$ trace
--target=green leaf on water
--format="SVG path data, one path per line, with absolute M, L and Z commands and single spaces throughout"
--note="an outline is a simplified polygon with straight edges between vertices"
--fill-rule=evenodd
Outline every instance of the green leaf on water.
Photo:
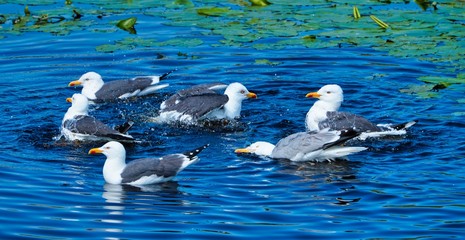
M 122 20 L 121 20 L 115 25 L 119 28 L 134 34 L 135 32 L 134 24 L 135 26 L 137 19 L 136 17 L 130 17 L 130 18 Z
M 399 91 L 402 93 L 408 94 L 412 94 L 417 96 L 420 98 L 434 98 L 439 97 L 439 93 L 435 91 L 432 91 L 434 85 L 430 84 L 423 84 L 419 85 L 411 85 L 407 87 L 409 88 L 400 89 Z
M 25 16 L 30 16 L 31 14 L 31 13 L 27 5 L 26 5 L 24 10 Z
M 271 4 L 272 4 L 272 3 L 266 0 L 250 0 L 250 1 L 252 4 L 252 6 L 257 6 L 262 7 L 267 6 Z
M 222 27 L 215 28 L 212 32 L 214 34 L 222 35 L 226 40 L 238 42 L 252 42 L 258 39 L 258 37 L 250 32 L 245 25 L 238 23 L 232 23 L 225 25 Z
M 197 12 L 197 14 L 207 16 L 221 16 L 228 12 L 231 9 L 229 8 L 214 7 L 210 7 L 208 8 L 200 8 L 196 10 Z
M 134 49 L 135 47 L 131 45 L 115 44 L 105 44 L 96 47 L 96 51 L 101 52 L 110 53 L 123 50 L 127 50 Z
M 361 18 L 361 15 L 357 7 L 355 6 L 353 6 L 353 15 L 354 19 L 357 19 Z
M 448 86 L 452 84 L 461 84 L 465 83 L 465 79 L 461 78 L 446 77 L 434 76 L 422 76 L 417 79 L 426 83 L 438 84 L 442 84 L 447 87 Z
M 281 64 L 281 62 L 271 62 L 270 60 L 266 59 L 256 59 L 255 62 L 255 64 L 260 65 L 268 65 L 275 66 Z
M 370 18 L 375 22 L 381 27 L 385 29 L 389 28 L 389 25 L 379 19 L 375 16 L 374 15 L 370 15 Z
M 198 46 L 203 44 L 203 42 L 201 39 L 195 38 L 175 38 L 162 42 L 160 42 L 156 45 L 161 46 L 172 46 L 183 47 L 187 47 L 189 48 Z
M 195 5 L 189 0 L 176 0 L 172 3 L 175 5 L 178 5 L 179 7 L 179 5 L 188 7 L 192 7 Z

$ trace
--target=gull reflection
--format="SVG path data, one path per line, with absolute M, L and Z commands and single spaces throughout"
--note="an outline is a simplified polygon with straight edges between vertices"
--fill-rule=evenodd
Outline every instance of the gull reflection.
M 335 204 L 345 206 L 358 202 L 363 198 L 357 190 L 357 185 L 362 181 L 358 175 L 358 170 L 362 162 L 351 159 L 337 159 L 332 161 L 316 162 L 295 162 L 284 159 L 273 159 L 265 157 L 246 154 L 248 155 L 241 155 L 241 159 L 249 159 L 246 161 L 240 161 L 241 164 L 253 165 L 253 168 L 263 173 L 264 177 L 270 176 L 268 183 L 272 183 L 272 185 L 282 184 L 295 186 L 301 189 L 292 193 L 299 197 L 303 197 L 304 199 L 313 198 L 320 200 L 327 199 L 329 204 Z
M 328 193 L 327 197 L 319 194 L 318 198 L 327 198 L 333 204 L 344 206 L 347 206 L 360 201 L 362 198 L 356 188 L 356 186 L 359 181 L 357 175 L 358 164 L 361 163 L 345 159 L 339 159 L 329 162 L 309 162 L 297 164 L 293 162 L 287 161 L 286 162 L 280 161 L 281 165 L 285 167 L 282 172 L 298 176 L 302 178 L 300 181 L 310 184 L 311 188 L 317 189 L 321 189 Z
M 137 196 L 143 196 L 137 193 L 153 193 L 156 195 L 168 194 L 172 194 L 176 195 L 180 193 L 178 189 L 179 184 L 174 181 L 171 181 L 160 184 L 144 185 L 139 186 L 127 185 L 110 184 L 106 183 L 104 186 L 104 191 L 101 196 L 106 200 L 107 203 L 115 203 L 119 204 L 123 204 L 128 195 L 131 195 L 131 200 L 138 200 Z M 123 206 L 119 206 L 109 205 L 108 207 L 112 208 L 117 207 L 125 207 Z M 144 194 L 144 199 L 148 195 Z
M 328 180 L 336 178 L 337 179 L 356 179 L 356 171 L 353 167 L 357 165 L 357 163 L 344 159 L 336 159 L 335 161 L 315 162 L 309 162 L 297 163 L 289 161 L 283 160 L 279 160 L 280 164 L 286 168 L 281 171 L 289 174 L 293 174 L 301 177 L 305 179 L 309 178 L 313 178 L 316 176 L 326 176 L 330 178 Z
M 105 228 L 105 232 L 124 232 L 122 228 L 115 227 L 124 222 L 124 216 L 126 208 L 133 209 L 141 209 L 139 208 L 134 208 L 134 205 L 146 205 L 155 206 L 156 201 L 172 201 L 173 197 L 171 196 L 176 196 L 181 193 L 178 190 L 178 183 L 173 181 L 160 184 L 137 186 L 110 184 L 106 183 L 103 187 L 102 197 L 105 201 L 104 209 L 109 210 L 105 218 L 101 219 L 102 222 L 112 224 L 119 224 L 111 228 Z M 177 199 L 176 201 L 182 203 L 182 200 Z M 150 204 L 146 204 L 148 200 Z

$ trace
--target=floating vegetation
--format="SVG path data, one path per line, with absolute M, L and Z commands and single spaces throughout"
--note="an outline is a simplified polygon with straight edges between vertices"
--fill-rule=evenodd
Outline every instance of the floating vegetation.
M 434 76 L 425 76 L 418 78 L 421 81 L 426 83 L 439 84 L 443 85 L 445 87 L 444 88 L 451 85 L 452 84 L 464 84 L 465 82 L 465 76 L 461 75 L 459 75 L 455 78 L 450 77 Z
M 48 16 L 48 14 L 44 14 L 40 16 L 33 16 L 34 20 L 35 18 L 36 20 L 35 24 L 38 25 L 44 25 L 50 23 L 58 23 L 64 20 L 65 20 L 65 18 L 61 16 Z
M 370 18 L 377 23 L 380 27 L 385 29 L 389 28 L 389 25 L 385 23 L 379 19 L 375 16 L 374 15 L 370 15 Z
M 252 4 L 252 6 L 257 6 L 262 7 L 267 6 L 271 4 L 272 3 L 266 0 L 250 0 L 250 1 Z
M 118 27 L 123 30 L 127 31 L 132 34 L 136 34 L 136 31 L 134 25 L 136 24 L 137 18 L 135 17 L 130 17 L 130 18 L 122 20 L 121 20 L 115 25 Z
M 220 16 L 224 14 L 229 12 L 230 8 L 223 8 L 215 7 L 211 7 L 209 8 L 200 8 L 196 10 L 199 15 L 210 16 Z
M 434 90 L 434 85 L 430 84 L 427 84 L 423 85 L 411 85 L 407 87 L 409 88 L 400 89 L 401 94 L 402 93 L 409 94 L 414 94 L 419 97 L 422 98 L 432 98 L 439 97 L 439 95 L 438 91 Z
M 465 72 L 465 20 L 463 16 L 464 2 L 460 1 L 445 0 L 439 3 L 421 0 L 411 1 L 376 1 L 368 0 L 356 1 L 328 0 L 304 1 L 283 0 L 270 2 L 266 0 L 241 0 L 219 1 L 207 0 L 193 3 L 193 0 L 168 0 L 152 1 L 146 0 L 136 1 L 104 2 L 82 0 L 78 3 L 70 1 L 60 4 L 48 0 L 40 1 L 36 0 L 26 1 L 19 0 L 17 4 L 24 7 L 24 16 L 3 13 L 0 17 L 1 34 L 20 34 L 31 31 L 48 32 L 57 35 L 63 35 L 82 30 L 106 33 L 114 33 L 115 19 L 127 18 L 127 16 L 161 17 L 165 19 L 164 24 L 171 26 L 194 28 L 206 37 L 211 36 L 220 36 L 218 41 L 210 43 L 212 47 L 223 46 L 254 48 L 261 50 L 295 47 L 318 48 L 370 48 L 387 53 L 392 56 L 403 58 L 413 58 L 438 64 L 439 70 L 437 76 L 427 76 L 418 80 L 427 84 L 430 91 L 436 85 L 436 89 L 453 84 L 464 84 L 463 77 L 450 77 Z M 193 47 L 205 44 L 201 39 L 195 38 L 157 39 L 132 38 L 115 40 L 111 43 L 95 47 L 98 52 L 110 52 L 137 48 L 166 46 L 185 47 Z M 131 32 L 137 19 L 133 17 L 117 23 L 118 27 Z M 35 9 L 39 6 L 50 6 L 47 10 L 43 8 Z
M 256 59 L 255 62 L 255 64 L 260 65 L 268 65 L 275 66 L 281 64 L 281 62 L 273 62 L 267 59 Z
M 358 9 L 355 5 L 353 8 L 353 15 L 355 19 L 357 19 L 361 18 L 361 14 L 360 14 Z
M 30 16 L 31 14 L 27 5 L 26 4 L 24 11 L 25 16 Z
M 101 45 L 96 47 L 96 50 L 100 52 L 106 52 L 108 53 L 123 50 L 128 50 L 133 49 L 139 47 L 158 47 L 167 46 L 182 47 L 189 48 L 198 46 L 203 44 L 203 41 L 201 39 L 191 38 L 176 38 L 164 41 L 159 41 L 155 39 L 131 38 L 127 38 L 117 41 L 113 44 L 107 44 Z

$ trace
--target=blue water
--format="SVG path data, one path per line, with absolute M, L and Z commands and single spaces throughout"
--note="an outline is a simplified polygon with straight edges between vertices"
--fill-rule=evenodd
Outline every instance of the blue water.
M 415 59 L 395 58 L 368 48 L 351 47 L 315 49 L 294 47 L 277 50 L 258 51 L 248 46 L 230 47 L 219 44 L 220 36 L 204 34 L 206 29 L 168 26 L 166 19 L 139 14 L 137 37 L 157 36 L 166 40 L 179 36 L 201 38 L 205 43 L 196 47 L 139 47 L 107 54 L 95 51 L 94 47 L 130 36 L 127 32 L 115 29 L 110 33 L 92 31 L 104 25 L 90 26 L 63 36 L 39 32 L 28 32 L 17 35 L 0 33 L 4 38 L 0 40 L 0 123 L 1 127 L 0 150 L 0 207 L 1 239 L 26 239 L 35 238 L 58 239 L 149 239 L 160 238 L 217 239 L 248 239 L 266 236 L 289 239 L 455 238 L 463 238 L 465 226 L 465 176 L 465 127 L 463 115 L 463 86 L 455 85 L 440 91 L 437 98 L 421 98 L 414 94 L 400 93 L 400 89 L 421 83 L 416 78 L 426 75 L 442 75 L 434 63 L 421 62 Z M 156 95 L 135 100 L 100 105 L 92 110 L 92 114 L 105 122 L 116 125 L 129 118 L 137 122 L 130 133 L 143 142 L 127 148 L 128 160 L 189 150 L 206 143 L 212 145 L 201 154 L 201 161 L 183 171 L 172 182 L 141 188 L 105 184 L 101 174 L 104 157 L 87 155 L 88 150 L 103 143 L 67 143 L 55 140 L 63 116 L 69 106 L 65 99 L 80 90 L 67 87 L 68 83 L 88 71 L 98 71 L 107 81 L 138 75 L 159 75 L 173 69 L 178 69 L 167 81 L 172 85 Z M 406 136 L 379 141 L 371 140 L 359 144 L 370 148 L 345 160 L 328 163 L 294 163 L 234 154 L 234 149 L 258 140 L 274 141 L 297 131 L 303 131 L 305 114 L 315 100 L 305 99 L 305 94 L 329 83 L 338 83 L 345 91 L 344 110 L 363 115 L 373 121 L 381 123 L 397 123 L 415 119 L 419 121 Z M 159 104 L 176 90 L 195 84 L 214 81 L 230 82 L 239 81 L 258 95 L 258 99 L 244 101 L 242 117 L 237 127 L 222 130 L 180 129 L 147 121 L 148 117 L 156 116 Z M 277 65 L 257 64 L 256 59 L 267 59 Z

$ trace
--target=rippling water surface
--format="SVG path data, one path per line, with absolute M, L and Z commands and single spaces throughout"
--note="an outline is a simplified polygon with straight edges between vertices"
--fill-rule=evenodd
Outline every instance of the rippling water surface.
M 165 19 L 140 15 L 137 27 L 138 36 L 156 35 L 168 39 L 177 36 L 202 38 L 205 44 L 195 47 L 148 47 L 105 53 L 95 51 L 96 46 L 126 37 L 128 33 L 118 29 L 110 34 L 82 29 L 61 37 L 49 33 L 31 32 L 18 35 L 7 34 L 0 42 L 0 103 L 2 136 L 0 140 L 0 221 L 2 225 L 1 239 L 47 238 L 52 239 L 105 238 L 111 239 L 181 237 L 194 239 L 219 238 L 244 239 L 266 236 L 290 239 L 307 238 L 460 238 L 464 236 L 465 223 L 464 184 L 465 127 L 462 112 L 463 87 L 458 85 L 442 90 L 439 98 L 421 98 L 398 91 L 418 83 L 417 77 L 436 73 L 436 65 L 409 59 L 399 59 L 369 49 L 353 47 L 315 49 L 291 47 L 280 50 L 261 51 L 246 47 L 211 46 L 219 40 L 218 36 L 202 35 L 202 29 L 166 26 Z M 130 134 L 143 141 L 139 144 L 127 146 L 128 160 L 189 150 L 206 143 L 212 145 L 201 154 L 201 161 L 182 172 L 172 182 L 140 188 L 105 184 L 101 174 L 104 157 L 87 155 L 88 150 L 103 143 L 67 143 L 55 140 L 63 116 L 69 106 L 65 99 L 80 90 L 66 87 L 68 83 L 88 71 L 98 71 L 107 81 L 138 75 L 159 75 L 178 68 L 167 81 L 172 85 L 154 96 L 128 101 L 99 105 L 91 110 L 93 115 L 110 124 L 119 124 L 131 117 L 136 123 Z M 291 133 L 304 130 L 305 113 L 315 100 L 305 99 L 305 94 L 331 82 L 341 85 L 345 92 L 344 110 L 363 115 L 377 123 L 396 123 L 415 119 L 420 120 L 406 136 L 379 141 L 371 140 L 357 144 L 369 147 L 367 151 L 330 163 L 294 163 L 234 154 L 234 149 L 258 140 L 275 141 Z M 258 95 L 258 99 L 244 101 L 242 116 L 239 125 L 224 130 L 180 129 L 147 121 L 156 114 L 160 103 L 176 90 L 196 84 L 214 81 L 230 82 L 239 81 Z M 256 59 L 266 59 L 275 64 L 259 64 Z

